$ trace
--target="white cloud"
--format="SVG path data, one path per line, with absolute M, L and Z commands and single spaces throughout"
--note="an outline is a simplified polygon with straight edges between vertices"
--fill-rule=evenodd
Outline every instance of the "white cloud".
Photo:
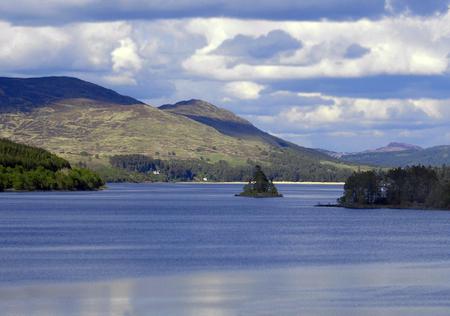
M 49 27 L 32 28 L 20 27 L 14 27 L 8 23 L 0 22 L 0 67 L 3 71 L 11 69 L 23 68 L 30 69 L 35 69 L 38 67 L 49 66 L 55 59 L 59 59 L 59 56 L 66 46 L 70 45 L 70 37 L 62 31 L 58 29 Z
M 356 151 L 383 146 L 392 141 L 399 141 L 417 144 L 425 147 L 440 144 L 449 144 L 448 131 L 450 124 L 450 99 L 432 99 L 428 98 L 412 99 L 375 99 L 338 97 L 326 95 L 319 93 L 296 93 L 281 91 L 262 93 L 260 98 L 251 102 L 265 104 L 264 100 L 277 96 L 273 101 L 279 100 L 283 104 L 291 104 L 286 106 L 279 106 L 277 113 L 268 114 L 260 110 L 245 116 L 249 120 L 262 129 L 283 137 L 298 144 L 331 149 L 339 151 Z M 280 96 L 284 96 L 284 103 Z
M 140 58 L 137 53 L 137 49 L 136 44 L 129 38 L 124 39 L 120 40 L 120 46 L 115 49 L 111 52 L 111 56 L 113 64 L 112 67 L 113 71 L 119 72 L 122 71 L 139 71 L 142 67 L 142 62 Z
M 296 106 L 292 106 L 283 110 L 269 120 L 264 116 L 253 116 L 254 121 L 264 124 L 270 123 L 274 126 L 279 126 L 286 130 L 297 131 L 317 130 L 328 131 L 336 131 L 366 129 L 405 129 L 423 128 L 438 125 L 450 125 L 450 100 L 420 99 L 416 100 L 344 98 L 325 96 L 321 97 L 325 100 L 333 100 L 333 104 Z M 379 136 L 381 131 L 373 135 Z
M 131 31 L 130 26 L 124 22 L 94 23 L 85 23 L 69 25 L 61 27 L 50 27 L 14 26 L 4 22 L 0 22 L 0 68 L 3 72 L 8 71 L 13 71 L 17 72 L 24 71 L 40 70 L 44 72 L 48 69 L 52 70 L 79 71 L 94 71 L 111 69 L 111 53 L 122 41 L 127 39 Z
M 264 89 L 264 86 L 253 82 L 245 81 L 238 81 L 232 82 L 226 84 L 224 88 L 225 93 L 233 97 L 246 100 L 251 99 L 257 99 L 261 90 Z
M 250 21 L 230 19 L 195 19 L 188 22 L 187 30 L 205 36 L 209 42 L 182 64 L 189 73 L 219 80 L 246 80 L 311 78 L 316 77 L 355 77 L 382 74 L 398 74 L 431 75 L 442 74 L 447 71 L 449 64 L 447 56 L 450 50 L 450 13 L 426 18 L 401 16 L 393 18 L 385 18 L 379 21 L 362 20 L 346 22 L 333 22 L 327 21 L 305 22 Z M 246 63 L 238 58 L 219 55 L 216 49 L 225 41 L 234 38 L 240 34 L 256 38 L 268 34 L 274 30 L 282 30 L 304 44 L 293 54 L 284 56 L 271 64 L 254 61 Z M 366 53 L 356 58 L 345 58 L 351 45 L 358 45 L 367 49 Z

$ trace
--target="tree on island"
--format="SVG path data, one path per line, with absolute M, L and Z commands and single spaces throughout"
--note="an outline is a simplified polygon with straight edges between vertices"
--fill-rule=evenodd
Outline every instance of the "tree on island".
M 282 195 L 278 193 L 278 191 L 272 181 L 268 179 L 262 170 L 261 166 L 257 165 L 255 168 L 252 179 L 249 180 L 248 184 L 245 185 L 242 192 L 236 196 L 253 197 L 282 197 Z

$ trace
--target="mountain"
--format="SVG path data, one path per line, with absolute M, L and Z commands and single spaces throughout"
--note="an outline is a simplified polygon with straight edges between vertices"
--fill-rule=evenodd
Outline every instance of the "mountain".
M 226 135 L 243 139 L 262 141 L 278 147 L 286 147 L 295 148 L 300 146 L 293 144 L 264 132 L 257 128 L 248 121 L 227 110 L 217 107 L 212 104 L 202 100 L 192 99 L 187 101 L 183 101 L 173 104 L 166 104 L 159 107 L 159 109 L 175 114 L 187 117 L 191 119 L 214 128 L 221 133 Z
M 38 106 L 50 104 L 63 100 L 79 98 L 87 99 L 103 103 L 110 103 L 123 105 L 140 104 L 143 103 L 133 98 L 121 95 L 112 90 L 104 88 L 95 84 L 71 77 L 53 77 L 31 78 L 10 78 L 0 77 L 0 111 L 4 111 L 13 109 L 30 110 Z
M 366 152 L 344 155 L 339 159 L 344 161 L 359 164 L 387 167 L 401 167 L 422 164 L 420 165 L 442 166 L 443 164 L 450 165 L 450 146 L 437 146 L 424 149 L 417 146 L 408 145 L 408 147 L 395 145 L 391 146 L 391 150 L 384 149 L 379 151 Z
M 330 160 L 327 154 L 315 149 L 306 148 L 284 140 L 274 136 L 257 128 L 248 121 L 225 109 L 220 108 L 206 101 L 195 99 L 183 101 L 173 104 L 166 104 L 159 107 L 161 110 L 181 116 L 183 116 L 213 128 L 225 135 L 244 140 L 259 141 L 279 149 L 289 149 L 301 155 L 305 155 L 317 160 Z
M 246 166 L 254 162 L 278 167 L 274 172 L 280 177 L 295 166 L 295 174 L 288 178 L 293 179 L 318 180 L 325 179 L 330 180 L 341 179 L 356 167 L 342 163 L 315 150 L 301 147 L 277 138 L 258 129 L 249 122 L 227 111 L 200 100 L 192 100 L 156 108 L 97 85 L 79 79 L 67 77 L 23 78 L 0 78 L 0 137 L 44 148 L 63 157 L 73 163 L 83 163 L 94 169 L 112 166 L 110 160 L 112 156 L 137 154 L 164 160 L 199 160 L 212 164 L 223 160 L 232 166 Z
M 386 146 L 378 148 L 374 150 L 369 150 L 365 152 L 369 152 L 378 153 L 392 152 L 413 151 L 421 150 L 424 149 L 419 146 L 403 143 L 395 142 L 391 142 Z

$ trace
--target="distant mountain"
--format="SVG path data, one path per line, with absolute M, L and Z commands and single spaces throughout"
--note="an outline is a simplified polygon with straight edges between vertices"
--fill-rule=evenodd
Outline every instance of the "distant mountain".
M 140 154 L 162 160 L 180 160 L 197 159 L 211 164 L 224 161 L 233 166 L 246 166 L 250 163 L 258 162 L 266 166 L 272 165 L 274 176 L 287 173 L 294 169 L 288 179 L 331 180 L 342 179 L 356 167 L 337 160 L 315 150 L 298 146 L 273 136 L 258 129 L 249 122 L 228 111 L 219 108 L 207 102 L 198 100 L 185 101 L 156 108 L 143 103 L 131 97 L 124 96 L 113 91 L 91 83 L 70 77 L 46 77 L 25 79 L 15 78 L 0 78 L 0 137 L 44 148 L 65 158 L 74 164 L 81 162 L 93 168 L 111 167 L 110 158 L 116 155 Z
M 121 95 L 112 90 L 104 88 L 98 85 L 75 78 L 69 77 L 53 77 L 31 78 L 10 78 L 0 77 L 0 111 L 5 111 L 13 109 L 26 110 L 30 110 L 38 106 L 51 104 L 62 100 L 75 99 L 87 99 L 102 103 L 110 103 L 123 105 L 142 104 L 142 102 L 130 97 Z
M 395 142 L 391 142 L 386 146 L 378 148 L 374 150 L 368 150 L 364 152 L 368 152 L 379 153 L 390 152 L 413 151 L 421 150 L 424 149 L 419 146 L 403 143 Z
M 340 159 L 344 161 L 358 164 L 388 167 L 395 167 L 422 164 L 420 165 L 442 166 L 443 164 L 450 165 L 450 146 L 443 146 L 439 146 L 423 149 L 417 146 L 413 146 L 408 149 L 400 149 L 404 146 L 390 146 L 398 149 L 389 151 L 389 150 L 369 152 L 364 152 L 346 155 L 342 156 Z

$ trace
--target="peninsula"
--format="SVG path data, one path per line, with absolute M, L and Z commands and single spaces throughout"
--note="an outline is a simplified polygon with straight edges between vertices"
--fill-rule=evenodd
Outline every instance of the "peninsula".
M 445 166 L 438 168 L 419 166 L 410 166 L 412 167 L 390 169 L 389 171 L 368 171 L 355 173 L 346 180 L 344 187 L 344 195 L 338 201 L 340 206 L 351 208 L 402 208 L 425 209 L 446 209 L 450 210 L 450 168 Z

